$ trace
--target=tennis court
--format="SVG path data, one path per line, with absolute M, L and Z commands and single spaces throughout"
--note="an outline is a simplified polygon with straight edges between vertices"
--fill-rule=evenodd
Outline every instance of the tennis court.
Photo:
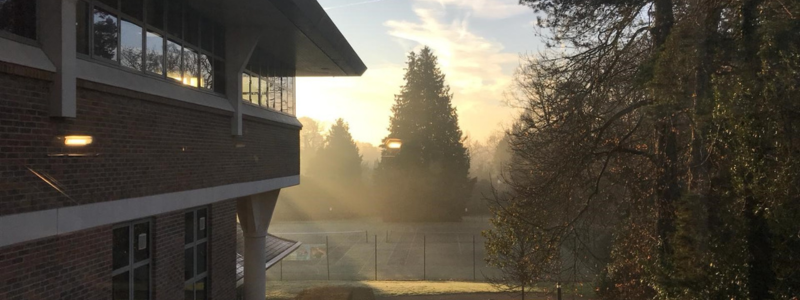
M 275 235 L 302 242 L 303 246 L 289 257 L 267 271 L 267 280 L 375 280 L 423 280 L 484 280 L 486 275 L 494 274 L 495 270 L 485 265 L 484 258 L 485 253 L 481 231 L 490 228 L 490 224 L 486 218 L 466 218 L 462 223 L 384 223 L 378 220 L 370 219 L 305 222 L 277 222 L 270 225 L 269 232 Z

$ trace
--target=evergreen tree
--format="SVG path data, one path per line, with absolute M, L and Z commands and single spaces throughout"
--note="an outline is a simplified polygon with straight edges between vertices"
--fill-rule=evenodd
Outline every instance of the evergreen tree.
M 417 54 L 413 52 L 409 53 L 405 77 L 405 82 L 399 94 L 395 96 L 388 138 L 398 138 L 403 140 L 403 148 L 396 157 L 383 160 L 376 170 L 376 179 L 381 188 L 386 202 L 384 220 L 459 220 L 464 211 L 464 204 L 470 195 L 476 180 L 469 178 L 470 158 L 469 153 L 463 143 L 462 132 L 459 127 L 456 109 L 452 107 L 451 100 L 453 96 L 445 82 L 445 76 L 437 66 L 437 59 L 429 47 L 425 47 Z
M 348 189 L 356 187 L 361 181 L 361 166 L 362 158 L 354 141 L 349 131 L 349 125 L 340 117 L 332 126 L 329 130 L 322 147 L 321 147 L 313 160 L 313 164 L 309 168 L 309 175 L 319 180 L 329 182 L 331 186 L 340 186 Z

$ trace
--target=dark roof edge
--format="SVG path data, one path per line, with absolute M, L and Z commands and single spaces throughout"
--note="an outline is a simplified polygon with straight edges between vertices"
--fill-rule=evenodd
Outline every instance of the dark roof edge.
M 342 71 L 347 76 L 360 76 L 366 71 L 367 67 L 321 6 L 316 0 L 270 0 L 277 9 L 329 57 Z
M 265 263 L 265 270 L 267 270 L 271 267 L 279 262 L 287 256 L 296 250 L 302 243 L 298 241 L 290 247 L 281 253 L 271 260 Z

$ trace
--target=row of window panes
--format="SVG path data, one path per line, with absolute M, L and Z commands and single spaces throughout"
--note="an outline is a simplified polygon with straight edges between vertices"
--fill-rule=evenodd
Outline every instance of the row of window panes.
M 199 15 L 193 9 L 183 6 L 181 1 L 137 0 L 125 0 L 120 3 L 115 0 L 100 0 L 92 2 L 79 1 L 77 9 L 77 51 L 96 58 L 117 63 L 125 67 L 155 75 L 173 79 L 186 85 L 224 93 L 224 51 L 224 29 Z M 141 19 L 147 19 L 146 26 Z
M 248 71 L 242 74 L 242 99 L 246 102 L 294 115 L 295 93 L 295 77 L 273 77 L 261 76 Z

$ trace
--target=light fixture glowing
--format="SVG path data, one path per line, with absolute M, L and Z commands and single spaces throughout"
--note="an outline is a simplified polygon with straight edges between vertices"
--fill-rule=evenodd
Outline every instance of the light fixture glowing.
M 76 136 L 65 136 L 64 138 L 64 142 L 65 146 L 85 146 L 91 144 L 93 140 L 92 136 L 80 136 L 74 135 Z
M 402 140 L 398 139 L 388 139 L 386 142 L 386 147 L 390 149 L 400 149 L 402 146 Z

